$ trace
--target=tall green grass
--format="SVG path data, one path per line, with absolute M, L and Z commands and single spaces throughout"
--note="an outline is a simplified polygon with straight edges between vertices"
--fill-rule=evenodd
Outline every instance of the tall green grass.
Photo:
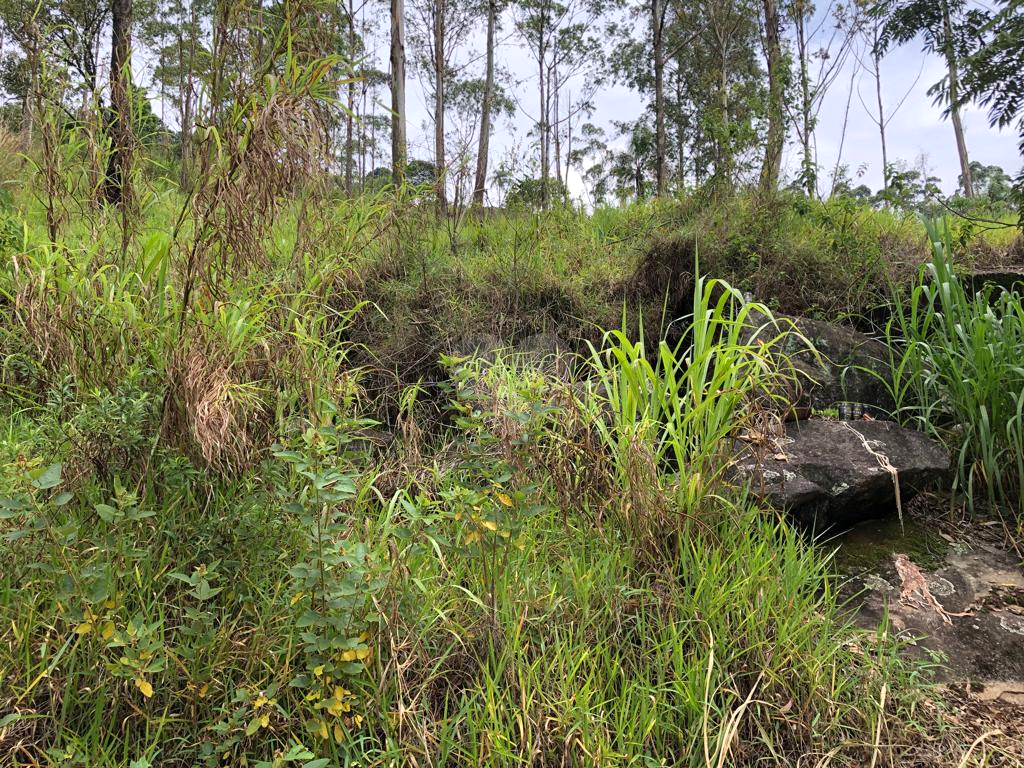
M 381 359 L 385 338 L 416 337 L 427 324 L 438 333 L 414 352 L 435 361 L 458 332 L 500 321 L 516 333 L 534 329 L 531 309 L 546 296 L 569 297 L 559 316 L 583 325 L 622 306 L 618 289 L 635 268 L 644 233 L 673 213 L 666 206 L 600 213 L 592 219 L 570 211 L 467 225 L 454 240 L 398 198 L 340 202 L 299 229 L 293 210 L 283 211 L 266 236 L 260 264 L 245 275 L 213 270 L 186 313 L 182 309 L 186 264 L 163 233 L 180 201 L 171 194 L 153 201 L 140 235 L 123 257 L 88 221 L 70 222 L 60 242 L 41 244 L 34 224 L 11 256 L 20 267 L 3 275 L 0 342 L 10 361 L 3 370 L 0 505 L 0 753 L 12 766 L 419 766 L 899 764 L 909 743 L 935 724 L 933 710 L 916 708 L 926 684 L 923 667 L 903 661 L 886 626 L 865 634 L 846 623 L 823 558 L 785 523 L 721 483 L 721 459 L 750 402 L 773 390 L 779 362 L 771 339 L 751 341 L 745 329 L 754 310 L 727 285 L 698 279 L 683 344 L 646 349 L 621 333 L 608 333 L 587 358 L 591 385 L 564 381 L 518 359 L 466 362 L 444 382 L 398 383 L 400 409 L 387 450 L 369 447 L 370 415 L 382 411 L 363 385 Z M 423 399 L 440 418 L 428 425 L 417 421 Z
M 974 294 L 967 291 L 953 264 L 950 228 L 928 223 L 928 231 L 933 250 L 933 260 L 922 269 L 921 277 L 904 303 L 897 304 L 895 318 L 890 327 L 889 344 L 899 352 L 894 369 L 893 390 L 901 418 L 949 443 L 957 466 L 956 483 L 971 504 L 979 500 L 1021 516 L 1024 499 L 1024 308 L 1020 295 L 992 287 Z

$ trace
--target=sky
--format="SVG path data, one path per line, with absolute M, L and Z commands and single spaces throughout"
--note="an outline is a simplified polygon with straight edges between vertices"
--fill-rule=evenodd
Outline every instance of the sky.
M 889 121 L 886 130 L 889 160 L 919 168 L 922 157 L 929 173 L 940 178 L 943 191 L 951 195 L 957 188 L 959 165 L 952 125 L 926 91 L 945 74 L 942 59 L 922 53 L 919 40 L 891 51 L 882 61 L 883 98 Z M 882 169 L 879 130 L 866 109 L 875 107 L 874 78 L 860 67 L 855 56 L 850 55 L 823 100 L 815 133 L 821 194 L 828 194 L 837 160 L 848 166 L 853 185 L 864 183 L 874 191 L 882 187 Z M 1017 137 L 1012 128 L 1001 131 L 990 127 L 986 111 L 969 107 L 962 113 L 970 159 L 986 165 L 1000 165 L 1013 177 L 1024 163 L 1017 149 Z M 536 83 L 530 55 L 512 33 L 512 19 L 506 14 L 496 59 L 521 82 L 514 90 L 522 103 L 532 107 Z M 408 80 L 408 127 L 411 158 L 433 159 L 432 123 L 423 88 L 413 71 Z M 646 107 L 645 98 L 622 85 L 610 84 L 595 95 L 596 108 L 591 121 L 612 133 L 611 121 L 635 119 Z M 521 111 L 512 120 L 500 119 L 491 142 L 491 171 L 514 146 L 525 152 L 532 148 L 528 132 L 534 120 Z M 376 32 L 366 41 L 377 66 L 387 69 L 388 55 L 386 18 L 379 17 Z M 784 173 L 790 180 L 798 173 L 800 149 L 791 130 L 784 157 Z M 473 60 L 479 75 L 483 37 L 483 29 L 469 39 L 459 57 Z M 572 197 L 588 203 L 582 180 L 574 171 L 568 181 Z M 151 70 L 152 62 L 142 51 L 135 51 L 136 70 Z M 818 18 L 819 27 L 826 35 L 830 25 Z M 378 4 L 367 3 L 366 7 L 376 14 Z M 387 103 L 378 108 L 378 114 L 386 110 Z M 381 100 L 390 101 L 386 92 Z M 844 120 L 848 109 L 844 139 Z
M 887 118 L 886 137 L 890 164 L 899 160 L 912 167 L 919 167 L 922 159 L 930 175 L 939 176 L 944 193 L 954 193 L 960 171 L 952 125 L 926 91 L 945 75 L 944 62 L 938 57 L 922 53 L 918 39 L 892 51 L 882 61 L 882 89 Z M 862 182 L 875 191 L 882 187 L 882 167 L 879 130 L 866 109 L 875 106 L 874 78 L 850 55 L 823 100 L 815 133 L 821 193 L 828 194 L 837 160 L 848 166 L 854 187 Z M 1001 131 L 990 127 L 986 111 L 969 106 L 962 114 L 970 160 L 1002 167 L 1013 177 L 1024 163 L 1017 149 L 1018 139 L 1012 127 Z M 647 107 L 644 97 L 619 84 L 602 89 L 595 97 L 596 109 L 591 121 L 610 130 L 612 120 L 633 119 Z M 418 83 L 410 81 L 409 127 L 412 155 L 424 157 L 433 155 L 428 113 Z M 518 142 L 527 145 L 531 119 L 520 113 L 514 120 L 500 122 L 491 141 L 492 169 L 497 158 Z M 508 35 L 497 56 L 510 70 L 528 77 L 532 67 L 528 53 Z M 799 170 L 800 149 L 791 130 L 784 158 L 784 172 L 791 180 Z M 532 105 L 535 80 L 526 79 L 519 88 L 526 103 Z M 585 199 L 582 182 L 574 175 L 568 180 L 572 196 Z M 386 39 L 377 41 L 378 59 L 387 62 Z M 482 48 L 482 40 L 472 39 L 466 50 Z M 844 119 L 849 105 L 844 138 Z

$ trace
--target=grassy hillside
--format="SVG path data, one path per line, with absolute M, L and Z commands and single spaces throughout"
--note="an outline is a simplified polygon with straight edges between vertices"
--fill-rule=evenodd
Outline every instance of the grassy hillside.
M 694 279 L 694 264 L 781 312 L 851 318 L 909 290 L 931 251 L 919 220 L 847 204 L 739 199 L 714 207 L 691 200 L 594 211 L 511 212 L 441 221 L 412 193 L 345 200 L 309 193 L 262 212 L 213 197 L 188 199 L 154 182 L 131 220 L 81 203 L 61 202 L 59 236 L 51 242 L 44 197 L 26 186 L 6 208 L 0 237 L 7 268 L 0 277 L 0 463 L 0 536 L 0 752 L 11 765 L 149 766 L 534 765 L 944 765 L 977 735 L 948 724 L 923 666 L 902 659 L 890 628 L 860 632 L 843 619 L 823 551 L 720 479 L 722 439 L 743 422 L 742 396 L 765 383 L 757 360 L 767 351 L 742 345 L 712 283 Z M 508 345 L 538 332 L 556 332 L 582 356 L 574 383 L 499 354 L 495 363 L 452 359 L 470 337 L 488 334 Z M 703 399 L 680 398 L 674 381 L 684 350 L 657 347 L 664 321 L 696 306 L 708 329 L 689 359 L 730 361 L 713 380 L 691 379 Z M 952 234 L 959 263 L 1005 259 L 1008 240 Z M 964 760 L 1012 760 L 1013 744 L 993 736 Z M 906 418 L 934 390 L 906 392 Z

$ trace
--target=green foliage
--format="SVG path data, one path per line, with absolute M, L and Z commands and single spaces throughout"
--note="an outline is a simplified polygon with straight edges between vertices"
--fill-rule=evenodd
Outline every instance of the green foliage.
M 693 318 L 675 318 L 682 342 L 649 345 L 622 331 L 604 333 L 630 303 L 642 256 L 656 232 L 697 239 L 704 271 L 738 269 L 767 296 L 773 270 L 863 271 L 921 235 L 908 220 L 845 202 L 820 206 L 783 201 L 768 212 L 746 199 L 710 212 L 691 199 L 595 211 L 498 212 L 447 231 L 404 190 L 355 199 L 312 198 L 306 208 L 284 196 L 256 241 L 255 259 L 236 270 L 213 254 L 200 273 L 191 273 L 192 219 L 170 236 L 184 209 L 178 191 L 158 189 L 140 213 L 145 223 L 124 254 L 104 212 L 68 221 L 56 244 L 45 233 L 45 209 L 17 198 L 21 237 L 0 298 L 0 341 L 7 356 L 0 393 L 0 529 L 6 557 L 0 578 L 0 743 L 14 743 L 21 762 L 122 768 L 182 761 L 190 765 L 331 766 L 354 764 L 516 765 L 785 764 L 816 753 L 848 766 L 869 764 L 874 753 L 862 736 L 886 724 L 878 759 L 898 764 L 932 716 L 914 708 L 926 683 L 887 630 L 866 634 L 847 625 L 827 574 L 827 555 L 724 482 L 719 458 L 745 414 L 748 396 L 777 382 L 772 339 L 750 340 L 740 330 L 761 308 L 716 279 L 695 282 Z M 467 333 L 494 333 L 503 343 L 552 328 L 587 350 L 586 381 L 567 381 L 510 352 L 493 361 L 438 359 Z M 184 321 L 185 284 L 199 274 Z
M 980 498 L 997 507 L 1011 509 L 1020 517 L 1024 494 L 1024 371 L 1024 308 L 1019 294 L 990 288 L 973 295 L 966 291 L 951 262 L 952 240 L 950 229 L 931 222 L 928 227 L 934 255 L 905 304 L 897 306 L 896 322 L 890 327 L 890 343 L 901 352 L 896 359 L 893 393 L 903 419 L 947 441 L 957 461 L 957 484 L 972 502 Z

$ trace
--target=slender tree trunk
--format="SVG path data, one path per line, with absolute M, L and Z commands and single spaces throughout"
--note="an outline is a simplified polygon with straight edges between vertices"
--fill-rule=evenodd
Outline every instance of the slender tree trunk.
M 686 172 L 684 159 L 685 155 L 685 126 L 683 120 L 676 120 L 677 163 L 678 165 L 678 188 L 681 190 L 685 188 L 685 176 Z M 677 108 L 683 104 L 683 85 L 681 73 L 677 69 L 675 80 L 675 87 Z
M 768 73 L 768 122 L 764 163 L 762 167 L 760 182 L 761 191 L 765 194 L 774 193 L 778 187 L 785 141 L 785 127 L 783 107 L 785 76 L 780 40 L 780 18 L 778 0 L 763 0 L 765 31 L 765 49 Z
M 346 107 L 345 174 L 344 185 L 347 197 L 353 197 L 353 171 L 355 160 L 354 135 L 354 120 L 356 87 L 354 73 L 350 73 L 349 82 L 346 87 L 347 93 Z M 350 60 L 355 57 L 356 41 L 353 0 L 349 0 L 347 8 L 348 54 Z
M 132 0 L 112 0 L 112 30 L 110 79 L 111 101 L 111 116 L 109 128 L 110 148 L 103 188 L 103 197 L 107 202 L 125 208 L 129 204 L 131 195 L 130 186 L 131 156 L 133 140 L 131 119 L 130 84 L 131 73 L 130 67 L 132 11 Z
M 665 110 L 664 81 L 665 55 L 664 53 L 663 36 L 666 8 L 666 0 L 651 0 L 655 87 L 656 156 L 655 160 L 656 182 L 656 194 L 663 197 L 667 191 Z
M 549 112 L 548 97 L 545 88 L 546 49 L 545 44 L 545 26 L 546 20 L 542 17 L 540 21 L 538 56 L 539 67 L 538 72 L 539 98 L 539 139 L 541 168 L 540 191 L 542 208 L 547 208 L 548 202 L 548 175 L 549 169 L 548 146 L 548 116 Z
M 447 209 L 446 186 L 445 129 L 445 66 L 444 51 L 445 29 L 445 0 L 435 0 L 434 15 L 434 33 L 435 109 L 435 164 L 437 177 L 436 182 L 436 203 L 438 215 L 443 216 Z
M 812 144 L 811 88 L 810 83 L 808 43 L 806 33 L 806 10 L 801 2 L 795 10 L 796 15 L 795 20 L 800 72 L 801 102 L 800 108 L 802 155 L 802 173 L 804 186 L 808 197 L 815 198 L 817 186 Z
M 954 49 L 953 33 L 948 0 L 942 0 L 942 5 L 944 36 L 944 50 L 948 66 L 949 80 L 949 97 L 951 118 L 954 130 L 961 170 L 961 174 L 964 196 L 970 198 L 974 196 L 973 183 L 965 137 L 960 114 L 958 66 Z
M 489 143 L 491 128 L 491 116 L 494 85 L 494 73 L 495 41 L 497 18 L 497 0 L 488 0 L 485 85 L 483 95 L 481 119 L 473 198 L 473 205 L 477 207 L 483 206 L 487 178 Z
M 717 130 L 718 135 L 715 142 L 716 166 L 715 171 L 716 177 L 715 184 L 717 193 L 721 194 L 730 190 L 732 186 L 732 167 L 733 163 L 732 152 L 730 109 L 728 85 L 728 54 L 726 45 L 723 41 L 720 52 L 720 64 L 718 92 L 720 116 L 720 124 Z
M 879 116 L 878 120 L 883 166 L 883 194 L 889 191 L 889 164 L 887 152 L 886 133 L 886 120 L 884 110 L 884 104 L 882 95 L 881 72 L 880 66 L 881 58 L 877 52 L 877 34 L 876 37 L 876 46 L 873 50 L 874 74 L 876 89 L 876 97 Z
M 558 75 L 557 58 L 551 79 L 554 83 L 553 95 L 552 124 L 554 151 L 555 171 L 555 175 L 560 187 L 563 181 L 561 162 L 561 127 L 560 104 L 560 84 Z
M 404 44 L 405 8 L 404 0 L 391 0 L 391 42 L 392 142 L 393 181 L 397 187 L 404 179 L 407 161 L 406 120 L 406 103 L 405 78 L 406 61 Z

